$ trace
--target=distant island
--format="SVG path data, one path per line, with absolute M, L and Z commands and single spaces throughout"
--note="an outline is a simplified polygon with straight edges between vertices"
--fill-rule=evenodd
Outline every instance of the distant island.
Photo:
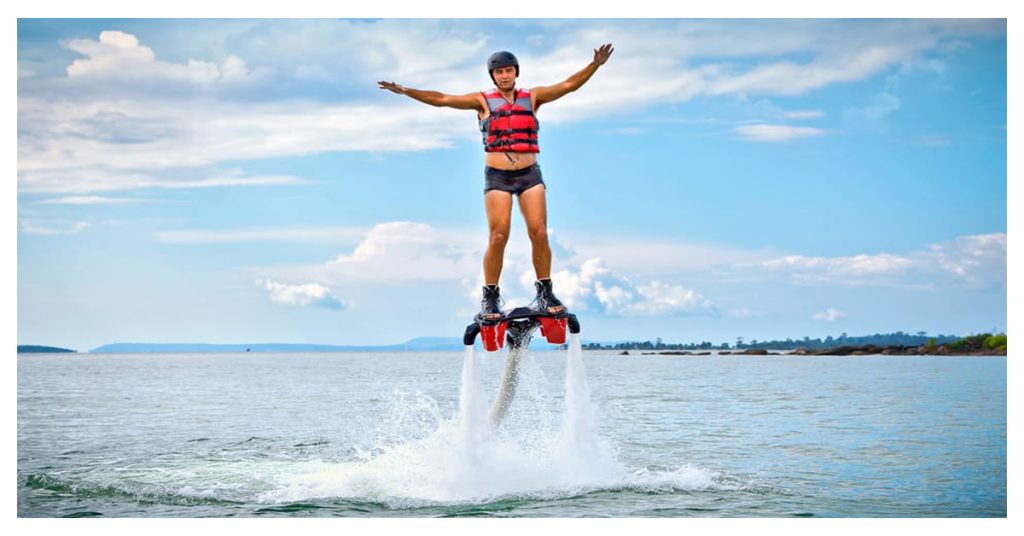
M 76 353 L 76 351 L 74 350 L 56 347 L 35 345 L 17 345 L 17 353 Z
M 770 352 L 764 348 L 751 348 L 735 351 L 718 351 L 716 355 L 748 355 L 752 356 L 767 355 L 834 356 L 901 355 L 924 356 L 928 355 L 967 356 L 1007 356 L 1007 336 L 1003 334 L 989 334 L 985 333 L 966 337 L 940 345 L 933 338 L 923 345 L 894 345 L 880 346 L 872 344 L 858 345 L 849 345 L 812 349 L 801 347 L 785 352 Z M 641 352 L 641 355 L 711 355 L 711 351 L 692 351 L 671 350 L 658 352 Z M 628 350 L 622 350 L 619 355 L 629 355 Z
M 880 347 L 903 346 L 941 345 L 962 340 L 962 336 L 941 334 L 933 336 L 921 331 L 914 334 L 899 332 L 851 337 L 844 333 L 837 337 L 828 336 L 823 339 L 806 337 L 799 339 L 788 338 L 784 340 L 759 341 L 755 338 L 747 341 L 742 337 L 738 337 L 734 345 L 724 342 L 716 345 L 708 341 L 697 343 L 664 343 L 660 337 L 653 341 L 628 341 L 613 343 L 585 343 L 582 348 L 592 350 L 724 350 L 741 351 L 751 349 L 780 350 L 791 350 L 799 348 L 807 350 L 819 350 L 837 348 L 847 346 L 876 346 Z

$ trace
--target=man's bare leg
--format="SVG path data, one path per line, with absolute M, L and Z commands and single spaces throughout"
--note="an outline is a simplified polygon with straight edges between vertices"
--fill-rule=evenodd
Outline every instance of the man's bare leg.
M 489 232 L 488 243 L 483 262 L 485 285 L 498 285 L 503 264 L 504 251 L 508 240 L 510 229 L 511 209 L 513 201 L 511 193 L 495 190 L 491 190 L 485 193 L 485 208 L 488 222 Z M 498 315 L 488 315 L 489 320 L 498 317 Z
M 528 233 L 532 246 L 532 258 L 535 271 L 538 280 L 549 279 L 551 268 L 551 253 L 547 231 L 546 208 L 546 195 L 545 188 L 541 183 L 521 193 L 519 197 L 519 205 L 525 221 Z M 547 311 L 552 314 L 559 314 L 565 308 L 559 307 L 552 307 Z

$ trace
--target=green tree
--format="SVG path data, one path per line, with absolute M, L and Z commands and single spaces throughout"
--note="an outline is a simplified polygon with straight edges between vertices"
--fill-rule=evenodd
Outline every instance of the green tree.
M 994 335 L 987 337 L 983 343 L 983 347 L 988 350 L 996 350 L 1000 349 L 1003 350 L 1007 349 L 1007 334 L 999 333 Z

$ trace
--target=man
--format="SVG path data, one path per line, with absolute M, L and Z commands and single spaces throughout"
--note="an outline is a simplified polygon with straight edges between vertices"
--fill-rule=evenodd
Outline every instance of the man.
M 503 51 L 493 54 L 488 61 L 488 71 L 496 88 L 486 92 L 477 92 L 459 96 L 403 87 L 393 82 L 378 82 L 380 87 L 434 106 L 476 111 L 485 147 L 485 206 L 489 229 L 489 240 L 483 263 L 485 282 L 481 311 L 477 317 L 485 323 L 496 322 L 501 319 L 499 281 L 505 248 L 509 233 L 513 195 L 517 195 L 532 246 L 532 259 L 536 275 L 537 309 L 555 315 L 565 313 L 565 307 L 554 295 L 550 278 L 551 254 L 547 234 L 545 187 L 537 160 L 539 149 L 537 134 L 539 125 L 535 114 L 541 105 L 552 102 L 581 87 L 609 58 L 614 49 L 610 43 L 595 49 L 593 61 L 561 83 L 524 90 L 516 88 L 516 81 L 520 73 L 518 60 L 512 53 Z

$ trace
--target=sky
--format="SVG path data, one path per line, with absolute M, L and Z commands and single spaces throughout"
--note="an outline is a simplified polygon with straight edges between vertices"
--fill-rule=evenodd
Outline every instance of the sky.
M 115 342 L 391 344 L 422 336 L 459 337 L 478 308 L 487 233 L 483 202 L 483 151 L 473 111 L 435 108 L 377 88 L 378 79 L 458 95 L 490 88 L 485 59 L 497 50 L 511 50 L 521 61 L 520 88 L 554 85 L 586 66 L 598 45 L 612 42 L 616 51 L 584 87 L 539 110 L 541 165 L 546 183 L 555 293 L 581 320 L 584 341 L 727 342 L 896 332 L 962 335 L 1007 330 L 1007 39 L 1004 19 L 529 19 L 301 19 L 19 19 L 17 26 L 17 344 L 46 344 L 85 350 Z M 516 207 L 500 286 L 507 308 L 533 300 L 531 248 Z

